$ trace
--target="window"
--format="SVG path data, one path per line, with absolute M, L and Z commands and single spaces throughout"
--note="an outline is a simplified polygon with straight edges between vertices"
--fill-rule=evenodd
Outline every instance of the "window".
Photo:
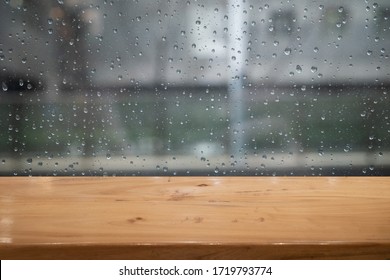
M 296 19 L 295 19 L 293 11 L 289 10 L 287 11 L 274 11 L 272 14 L 272 23 L 269 28 L 269 31 L 277 36 L 283 36 L 283 34 L 288 35 L 292 34 L 295 24 Z
M 387 38 L 388 38 L 390 30 L 390 8 L 385 6 L 386 7 L 381 7 L 377 10 L 376 14 L 378 15 L 373 19 L 376 21 L 377 21 L 377 32 L 381 35 Z
M 0 174 L 5 175 L 388 175 L 390 164 L 389 78 L 390 74 L 387 40 L 389 10 L 385 0 L 372 3 L 326 0 L 311 2 L 301 0 L 285 1 L 191 0 L 187 1 L 67 0 L 49 1 L 6 0 L 0 3 Z
M 329 33 L 327 34 L 336 32 L 337 33 L 343 33 L 347 25 L 348 21 L 348 13 L 345 7 L 341 6 L 330 6 L 325 8 L 324 17 L 326 32 Z

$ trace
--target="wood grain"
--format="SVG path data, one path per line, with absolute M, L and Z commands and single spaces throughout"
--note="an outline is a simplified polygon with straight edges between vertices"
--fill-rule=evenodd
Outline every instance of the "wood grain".
M 390 178 L 384 177 L 184 177 L 1 177 L 0 182 L 0 259 L 247 259 L 338 259 L 390 259 Z

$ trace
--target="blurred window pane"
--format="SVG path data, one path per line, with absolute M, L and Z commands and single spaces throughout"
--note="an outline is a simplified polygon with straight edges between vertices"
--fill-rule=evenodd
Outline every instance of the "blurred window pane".
M 295 25 L 296 19 L 292 10 L 286 10 L 288 11 L 283 10 L 285 11 L 274 11 L 272 14 L 272 23 L 269 28 L 270 32 L 274 34 L 274 36 L 283 36 L 283 34 L 288 35 L 290 35 L 293 31 Z
M 185 1 L 69 0 L 4 0 L 0 4 L 0 175 L 390 175 L 390 159 L 389 80 L 390 76 L 389 47 L 390 8 L 386 0 L 371 2 L 324 0 L 314 2 L 301 0 L 285 1 L 191 0 Z
M 384 6 L 386 7 L 381 7 L 378 11 L 378 15 L 376 19 L 378 21 L 377 28 L 378 31 L 380 35 L 384 36 L 389 37 L 390 29 L 390 7 L 388 7 Z

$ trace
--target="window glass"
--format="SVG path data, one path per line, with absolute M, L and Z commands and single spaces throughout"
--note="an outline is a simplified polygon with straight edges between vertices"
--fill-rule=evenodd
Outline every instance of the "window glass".
M 165 1 L 111 0 L 1 0 L 0 5 L 0 175 L 390 175 L 390 156 L 389 83 L 390 75 L 389 52 L 390 5 L 386 0 L 370 1 L 308 0 L 263 1 L 213 0 Z

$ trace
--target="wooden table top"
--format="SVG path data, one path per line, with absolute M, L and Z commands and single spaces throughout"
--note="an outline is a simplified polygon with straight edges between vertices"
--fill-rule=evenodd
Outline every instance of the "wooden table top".
M 264 258 L 268 259 L 299 258 L 373 258 L 390 259 L 390 178 L 386 177 L 1 177 L 0 182 L 0 259 L 68 258 L 85 259 L 153 259 Z

